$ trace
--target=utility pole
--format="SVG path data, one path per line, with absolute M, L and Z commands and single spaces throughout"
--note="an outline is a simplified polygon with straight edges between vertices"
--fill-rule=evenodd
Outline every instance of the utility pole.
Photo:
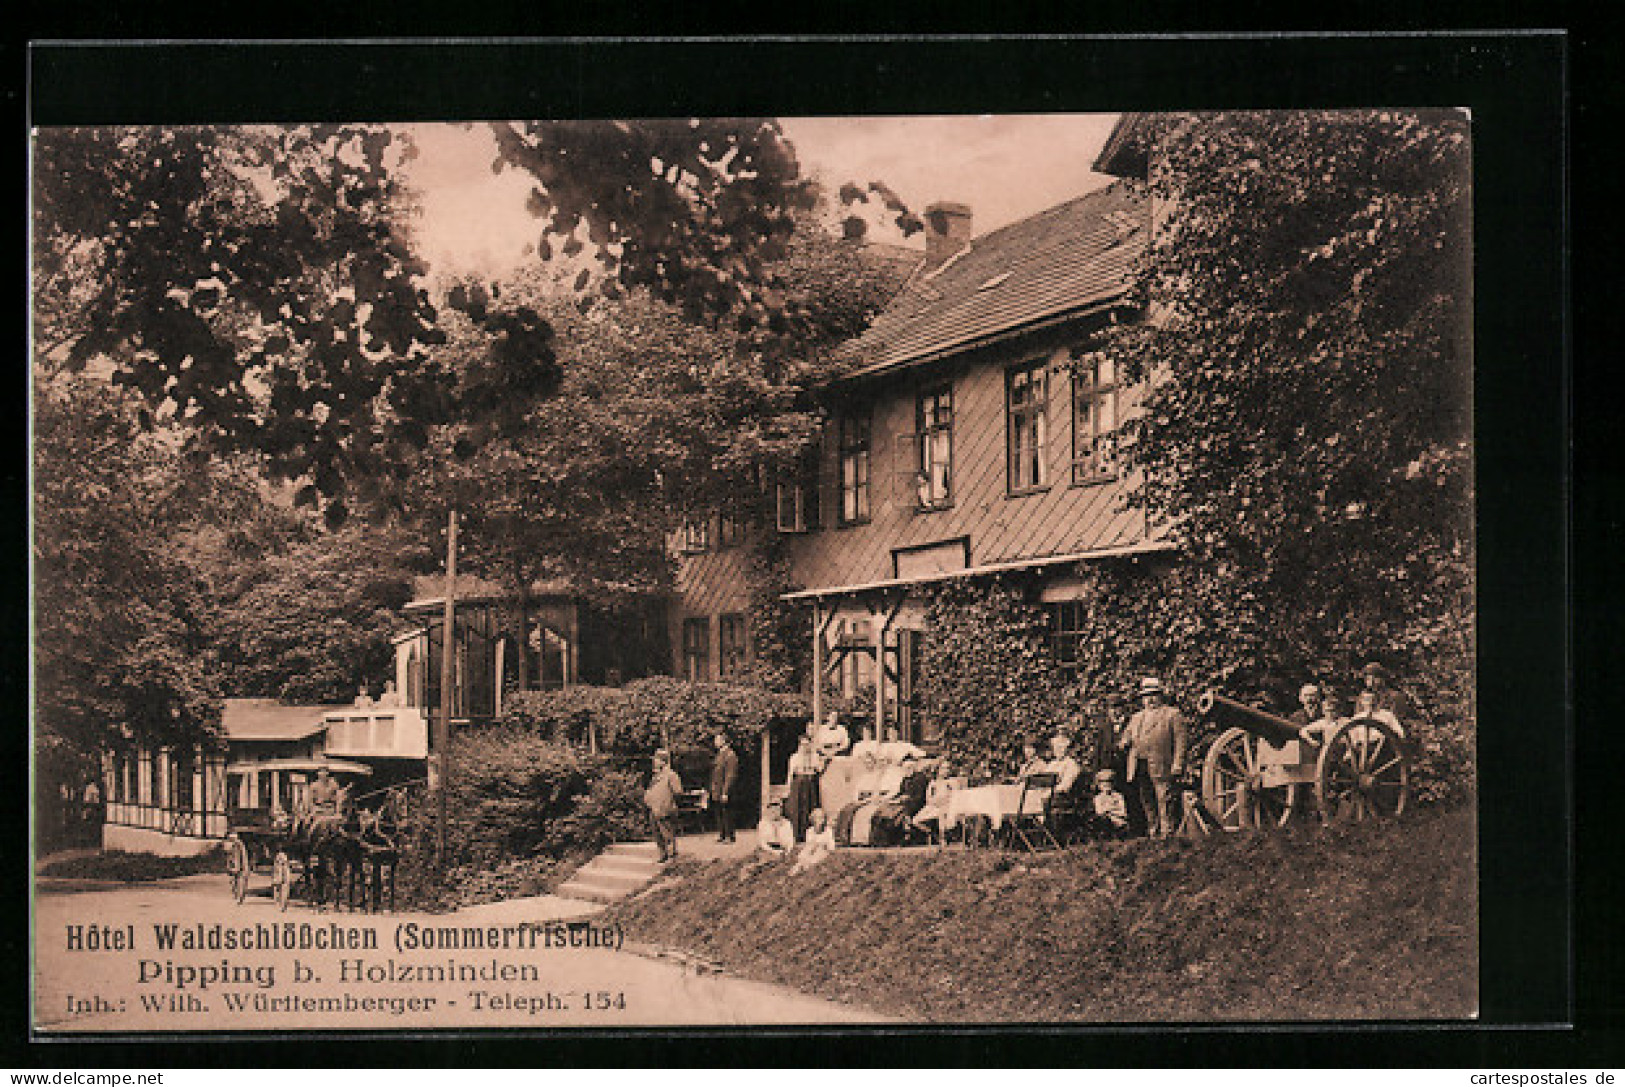
M 438 773 L 437 850 L 437 866 L 443 867 L 446 853 L 450 764 L 449 753 L 455 672 L 454 661 L 455 584 L 456 572 L 458 516 L 454 508 L 448 516 L 446 573 L 439 708 L 436 724 L 436 738 Z

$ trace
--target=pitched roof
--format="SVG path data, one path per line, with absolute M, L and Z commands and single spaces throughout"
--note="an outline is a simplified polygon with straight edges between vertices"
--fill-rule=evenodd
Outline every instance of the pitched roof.
M 333 707 L 304 705 L 285 705 L 274 699 L 248 698 L 228 698 L 223 701 L 222 729 L 227 739 L 269 741 L 302 739 L 324 729 L 322 716 Z
M 1132 263 L 1143 250 L 1149 225 L 1149 206 L 1146 199 L 1117 182 L 978 237 L 935 269 L 917 271 L 895 300 L 846 350 L 854 366 L 846 378 L 878 373 L 970 346 L 1047 320 L 1099 307 L 1120 297 L 1127 288 Z
M 513 599 L 513 592 L 502 583 L 473 575 L 459 574 L 456 579 L 456 593 L 458 599 L 465 602 L 480 601 L 500 601 Z M 413 578 L 413 598 L 406 606 L 406 610 L 415 610 L 444 602 L 445 579 L 443 575 L 424 575 Z M 557 578 L 535 582 L 532 586 L 532 597 L 539 598 L 573 595 L 568 580 Z

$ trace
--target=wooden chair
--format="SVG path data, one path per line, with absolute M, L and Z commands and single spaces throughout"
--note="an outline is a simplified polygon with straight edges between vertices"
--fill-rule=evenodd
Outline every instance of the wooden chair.
M 1059 774 L 1052 772 L 1032 773 L 1023 779 L 1023 786 L 1016 813 L 1008 819 L 1006 829 L 1006 844 L 1010 849 L 1019 846 L 1029 852 L 1062 848 L 1051 827 L 1052 805 L 1059 781 Z M 1036 811 L 1030 810 L 1029 797 L 1039 800 Z

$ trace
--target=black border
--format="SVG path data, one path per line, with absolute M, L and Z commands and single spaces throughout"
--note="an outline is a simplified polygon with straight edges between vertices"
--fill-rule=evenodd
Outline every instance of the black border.
M 1470 107 L 1474 120 L 1477 397 L 1481 574 L 1480 642 L 1483 1019 L 1477 1027 L 1262 1028 L 1137 1030 L 984 1028 L 865 1032 L 691 1031 L 460 1036 L 362 1041 L 316 1036 L 224 1043 L 51 1042 L 12 1050 L 13 1061 L 51 1066 L 293 1064 L 342 1067 L 416 1064 L 1073 1064 L 1199 1066 L 1226 1064 L 1523 1066 L 1557 1064 L 1600 1043 L 1619 1065 L 1617 1013 L 1577 1031 L 1529 1026 L 1572 1019 L 1568 560 L 1569 432 L 1566 212 L 1568 38 L 1552 32 L 1511 34 L 1068 39 L 641 41 L 363 44 L 37 45 L 28 51 L 27 120 L 34 124 L 602 116 L 1099 111 L 1129 109 L 1430 105 Z M 1605 993 L 1595 972 L 1618 960 L 1616 935 L 1578 960 L 1586 993 Z M 5 934 L 17 995 L 27 992 L 23 923 Z M 21 1000 L 5 1002 L 7 1041 L 24 1039 L 29 1011 Z M 110 21 L 98 33 L 131 34 L 134 28 Z M 27 792 L 12 790 L 13 815 Z

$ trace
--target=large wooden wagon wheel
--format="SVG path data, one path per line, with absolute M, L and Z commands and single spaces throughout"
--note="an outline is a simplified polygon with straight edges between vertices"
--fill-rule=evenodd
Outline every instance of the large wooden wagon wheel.
M 231 837 L 226 844 L 226 859 L 232 895 L 236 903 L 241 904 L 246 897 L 251 869 L 251 862 L 246 844 L 239 837 Z
M 1298 797 L 1297 785 L 1291 783 L 1270 787 L 1264 785 L 1259 749 L 1263 741 L 1243 728 L 1231 728 L 1222 733 L 1210 747 L 1204 763 L 1202 779 L 1203 800 L 1214 820 L 1225 830 L 1279 826 L 1289 822 L 1297 807 Z
M 285 851 L 278 850 L 273 864 L 272 885 L 274 899 L 279 910 L 286 911 L 291 893 L 293 878 L 291 861 Z
M 1317 767 L 1316 793 L 1324 822 L 1361 821 L 1368 818 L 1398 816 L 1405 810 L 1410 790 L 1408 758 L 1398 734 L 1384 722 L 1369 718 L 1360 718 L 1342 724 L 1323 747 Z

